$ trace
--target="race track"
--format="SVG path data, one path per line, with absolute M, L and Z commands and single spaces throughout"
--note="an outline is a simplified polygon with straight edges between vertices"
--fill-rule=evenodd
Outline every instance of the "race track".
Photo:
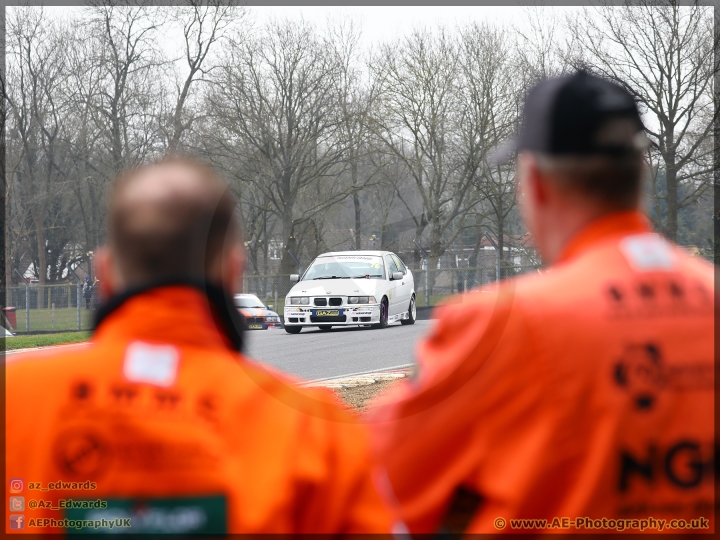
M 329 331 L 321 331 L 317 328 L 305 329 L 299 334 L 291 335 L 282 330 L 252 331 L 246 332 L 246 353 L 251 357 L 288 373 L 310 380 L 329 378 L 411 365 L 414 361 L 414 349 L 419 338 L 427 334 L 433 321 L 427 320 L 419 320 L 412 326 L 403 326 L 397 323 L 380 330 L 356 327 L 344 328 L 334 328 Z
M 417 320 L 415 325 L 405 326 L 395 323 L 382 330 L 356 327 L 337 328 L 324 332 L 315 327 L 303 330 L 300 334 L 292 335 L 281 329 L 245 332 L 245 353 L 257 361 L 271 365 L 278 369 L 307 380 L 316 380 L 410 366 L 414 363 L 414 349 L 419 338 L 427 334 L 433 322 L 429 320 Z M 16 361 L 26 353 L 78 347 L 84 344 L 69 344 L 43 348 L 5 351 L 7 362 Z

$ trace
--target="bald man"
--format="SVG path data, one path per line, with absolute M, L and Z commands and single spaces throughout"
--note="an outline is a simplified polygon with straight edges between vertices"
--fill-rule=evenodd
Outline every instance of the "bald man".
M 99 310 L 92 343 L 64 351 L 27 355 L 7 366 L 7 504 L 13 516 L 6 525 L 7 532 L 114 532 L 195 534 L 254 533 L 326 533 L 387 532 L 389 519 L 369 479 L 365 433 L 326 391 L 297 390 L 293 381 L 254 364 L 241 354 L 242 325 L 231 298 L 242 276 L 244 258 L 239 229 L 233 215 L 237 203 L 213 169 L 187 159 L 170 158 L 124 173 L 116 182 L 109 200 L 109 243 L 97 252 L 96 267 L 106 304 Z

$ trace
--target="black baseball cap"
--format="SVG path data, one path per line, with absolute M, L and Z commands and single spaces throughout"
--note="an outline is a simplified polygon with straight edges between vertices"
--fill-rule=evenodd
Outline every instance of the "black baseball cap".
M 619 157 L 634 155 L 646 148 L 649 141 L 644 134 L 644 129 L 636 103 L 631 94 L 622 86 L 580 70 L 571 75 L 545 80 L 531 89 L 525 102 L 520 132 L 516 139 L 500 148 L 496 154 L 495 161 L 506 161 L 516 151 L 533 151 L 553 156 L 581 156 L 604 155 Z M 611 122 L 616 119 L 629 119 L 630 122 Z

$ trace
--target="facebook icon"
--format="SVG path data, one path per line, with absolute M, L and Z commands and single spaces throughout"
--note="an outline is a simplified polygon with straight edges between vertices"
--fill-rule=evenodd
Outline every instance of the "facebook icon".
M 24 529 L 24 515 L 20 514 L 14 514 L 10 516 L 10 530 L 19 530 Z

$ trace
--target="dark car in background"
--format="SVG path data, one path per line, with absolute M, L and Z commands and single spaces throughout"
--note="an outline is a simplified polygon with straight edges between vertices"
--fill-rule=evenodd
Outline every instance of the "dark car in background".
M 239 312 L 243 315 L 244 321 L 244 328 L 247 330 L 265 330 L 271 328 L 282 328 L 282 324 L 279 316 L 261 301 L 257 296 L 250 294 L 238 294 L 234 296 L 234 303 Z

